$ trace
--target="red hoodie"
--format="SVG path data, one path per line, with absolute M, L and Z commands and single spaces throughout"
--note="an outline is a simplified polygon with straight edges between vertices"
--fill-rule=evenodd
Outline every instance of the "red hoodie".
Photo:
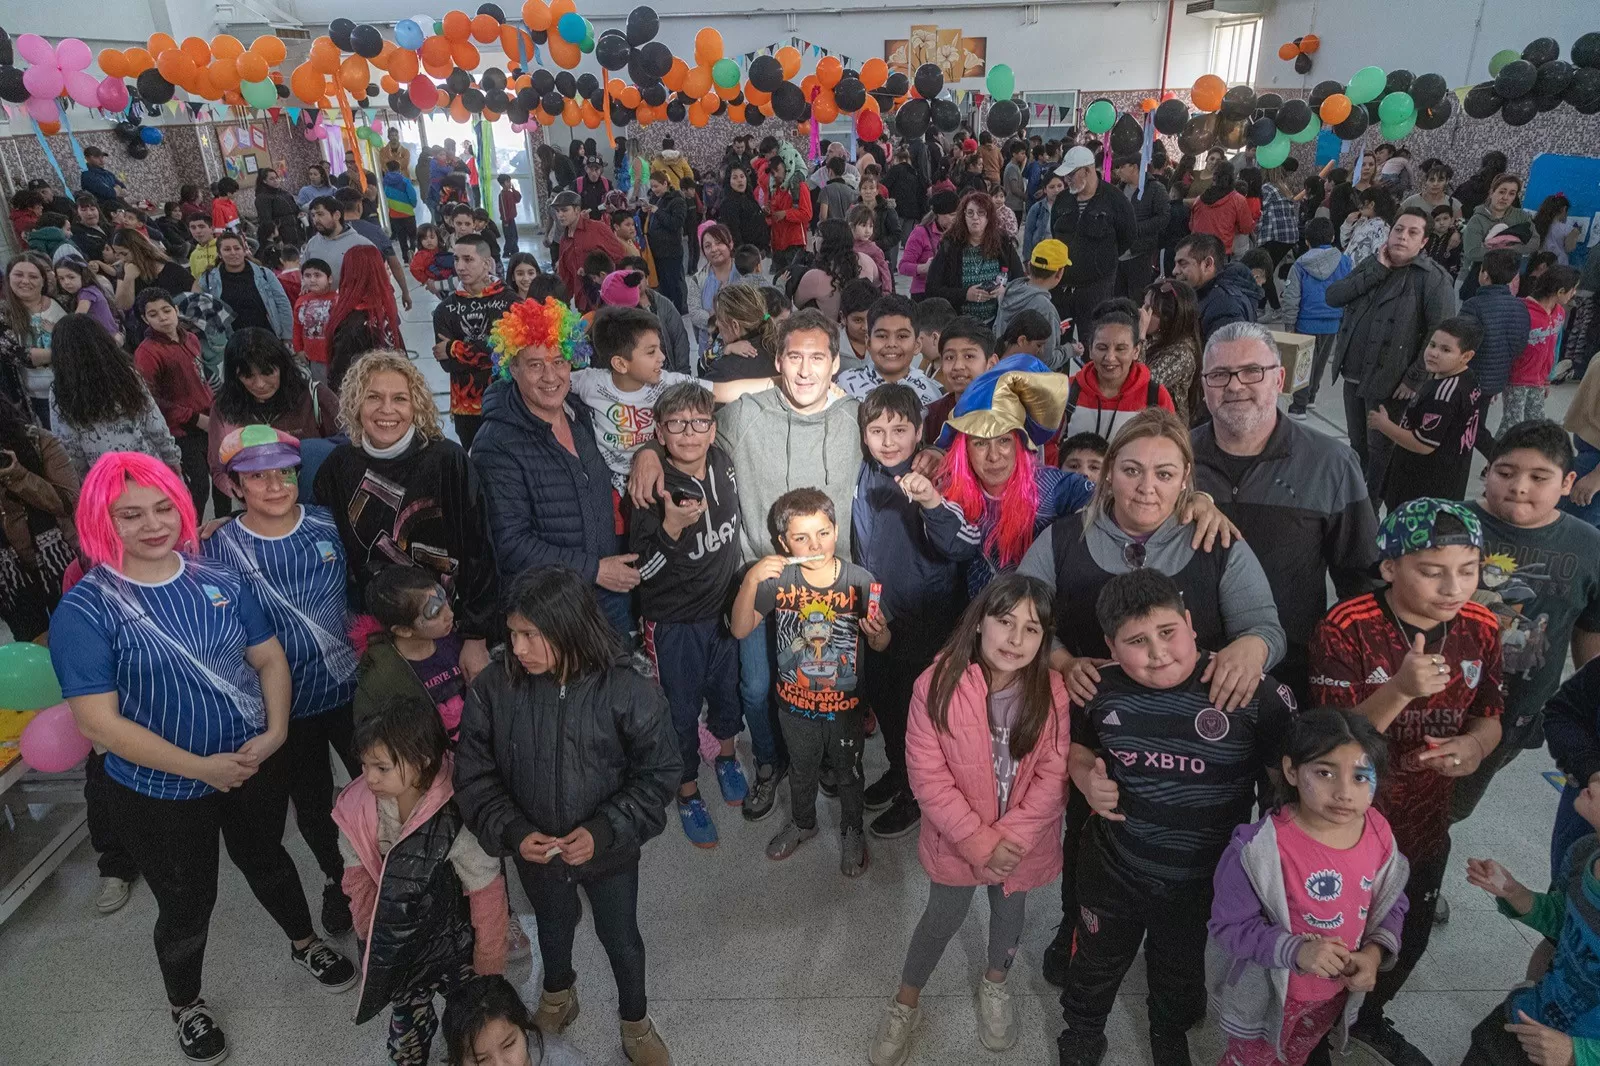
M 209 413 L 212 400 L 211 392 L 199 375 L 197 364 L 200 357 L 200 342 L 195 334 L 181 327 L 178 343 L 153 333 L 139 344 L 134 356 L 135 366 L 144 378 L 173 436 L 178 439 L 193 434 L 205 436 L 195 423 L 198 416 Z
M 783 186 L 771 192 L 768 205 L 772 250 L 777 251 L 804 246 L 806 239 L 806 228 L 812 217 L 813 206 L 806 182 L 801 180 L 796 183 L 798 197 Z M 782 220 L 771 216 L 778 211 L 787 212 Z
M 1153 405 L 1175 413 L 1174 404 L 1166 388 L 1152 381 L 1147 365 L 1142 362 L 1134 362 L 1118 394 L 1113 397 L 1106 396 L 1101 390 L 1096 366 L 1092 362 L 1072 376 L 1061 440 L 1082 432 L 1094 432 L 1108 441 L 1135 414 Z

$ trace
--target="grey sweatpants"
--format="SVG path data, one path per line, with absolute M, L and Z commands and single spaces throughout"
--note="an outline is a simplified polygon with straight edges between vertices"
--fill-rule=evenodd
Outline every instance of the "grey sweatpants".
M 942 956 L 949 941 L 963 925 L 977 886 L 953 886 L 931 883 L 927 906 L 914 932 L 902 972 L 901 985 L 919 989 L 924 986 Z M 1001 885 L 988 885 L 987 890 L 990 914 L 987 960 L 991 970 L 1007 971 L 1013 962 L 1023 929 L 1026 892 L 1017 892 L 1006 896 Z

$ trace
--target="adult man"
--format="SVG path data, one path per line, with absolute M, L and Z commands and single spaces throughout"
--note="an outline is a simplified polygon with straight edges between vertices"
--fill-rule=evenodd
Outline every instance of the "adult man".
M 842 559 L 850 554 L 852 500 L 862 459 L 856 400 L 831 396 L 831 381 L 839 366 L 838 326 L 815 309 L 803 309 L 786 318 L 780 327 L 776 365 L 779 387 L 746 395 L 719 410 L 717 442 L 731 457 L 739 490 L 742 558 L 748 565 L 777 550 L 767 516 L 779 496 L 793 488 L 818 487 L 834 502 L 838 534 L 836 550 Z M 742 812 L 754 822 L 772 811 L 778 783 L 785 773 L 785 758 L 771 714 L 771 655 L 765 623 L 740 641 L 740 697 L 758 769 Z M 648 506 L 665 490 L 659 446 L 653 442 L 638 449 L 630 482 L 630 494 L 637 505 Z
M 412 169 L 410 148 L 401 143 L 399 127 L 392 124 L 388 129 L 388 139 L 386 144 L 378 153 L 379 166 L 387 171 L 387 164 L 392 161 L 399 164 L 399 170 L 404 174 L 409 175 Z
M 574 306 L 581 311 L 595 310 L 589 303 L 581 277 L 584 260 L 593 251 L 605 252 L 615 264 L 627 254 L 607 223 L 590 218 L 583 213 L 579 193 L 568 189 L 555 194 L 551 202 L 559 244 L 556 260 L 556 270 L 560 280 L 572 297 Z
M 1251 546 L 1268 578 L 1288 645 L 1284 656 L 1273 668 L 1273 676 L 1288 684 L 1302 707 L 1307 699 L 1307 649 L 1313 630 L 1326 611 L 1325 584 L 1330 573 L 1340 600 L 1370 589 L 1370 570 L 1377 560 L 1375 518 L 1357 457 L 1346 444 L 1281 415 L 1276 404 L 1285 375 L 1278 350 L 1267 328 L 1249 321 L 1220 326 L 1205 346 L 1201 377 L 1212 420 L 1192 431 L 1195 488 L 1209 493 Z
M 688 202 L 684 195 L 670 184 L 667 173 L 652 169 L 649 181 L 650 198 L 640 208 L 645 217 L 645 236 L 656 275 L 655 288 L 670 301 L 680 313 L 687 313 L 687 295 L 684 268 L 684 238 L 689 212 Z M 609 227 L 597 222 L 601 226 L 609 233 Z
M 1433 258 L 1421 255 L 1430 222 L 1422 208 L 1407 208 L 1399 213 L 1382 248 L 1325 291 L 1327 304 L 1344 310 L 1334 352 L 1335 363 L 1344 379 L 1344 398 L 1348 439 L 1361 459 L 1371 494 L 1376 499 L 1393 445 L 1386 436 L 1367 428 L 1367 414 L 1389 400 L 1408 400 L 1428 374 L 1420 355 L 1437 324 L 1456 313 L 1457 302 L 1451 277 Z
M 662 139 L 662 149 L 659 155 L 649 163 L 653 177 L 656 173 L 661 173 L 667 186 L 674 189 L 680 189 L 694 180 L 693 169 L 681 151 L 677 150 L 674 139 L 669 135 Z
M 308 240 L 303 253 L 303 259 L 321 259 L 331 266 L 333 283 L 338 284 L 343 258 L 350 248 L 363 245 L 373 245 L 372 241 L 345 223 L 344 207 L 335 196 L 319 196 L 311 202 L 309 215 L 315 233 Z
M 1174 259 L 1174 276 L 1188 283 L 1195 291 L 1199 307 L 1202 342 L 1206 342 L 1221 326 L 1237 322 L 1254 322 L 1262 293 L 1248 267 L 1239 262 L 1226 263 L 1226 254 L 1220 241 L 1210 234 L 1193 233 L 1178 243 Z
M 353 185 L 339 190 L 335 197 L 343 208 L 343 217 L 349 219 L 347 225 L 378 248 L 398 286 L 404 308 L 409 311 L 413 306 L 408 284 L 408 272 L 398 256 L 393 242 L 377 223 L 360 217 L 364 207 L 363 195 Z
M 1143 191 L 1139 187 L 1141 158 L 1139 152 L 1117 156 L 1113 173 L 1119 187 L 1130 203 L 1134 218 L 1134 229 L 1131 243 L 1118 259 L 1116 293 L 1142 303 L 1144 291 L 1154 276 L 1153 259 L 1169 219 L 1170 205 L 1167 187 L 1153 172 L 1146 175 Z
M 845 144 L 838 141 L 824 141 L 820 143 L 824 153 L 823 157 L 812 171 L 808 183 L 820 191 L 832 177 L 830 166 L 832 159 L 838 159 L 844 162 L 843 179 L 853 188 L 859 185 L 859 172 L 846 158 Z
M 1083 342 L 1095 307 L 1113 296 L 1119 256 L 1131 246 L 1135 231 L 1134 213 L 1126 197 L 1097 178 L 1093 153 L 1087 147 L 1073 146 L 1055 172 L 1065 178 L 1068 190 L 1057 199 L 1052 209 L 1051 233 L 1068 246 L 1071 260 L 1057 294 L 1056 305 L 1063 319 L 1072 318 L 1075 337 Z
M 489 343 L 489 333 L 515 300 L 494 274 L 495 265 L 488 242 L 479 235 L 457 235 L 452 246 L 458 288 L 443 298 L 433 311 L 433 326 L 436 337 L 434 356 L 450 373 L 450 409 L 461 445 L 469 451 L 482 422 L 484 397 L 495 359 Z
M 127 187 L 115 174 L 103 166 L 107 156 L 104 150 L 96 146 L 91 145 L 84 148 L 83 153 L 87 165 L 80 178 L 82 190 L 91 194 L 99 200 L 113 200 L 117 198 L 117 189 Z
M 845 179 L 846 161 L 842 155 L 829 157 L 823 166 L 824 182 L 816 197 L 819 222 L 829 219 L 845 220 L 849 210 L 857 201 L 857 190 Z

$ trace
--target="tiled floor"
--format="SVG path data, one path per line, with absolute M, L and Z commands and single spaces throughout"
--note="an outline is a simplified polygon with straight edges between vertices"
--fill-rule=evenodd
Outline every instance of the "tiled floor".
M 828 831 L 784 864 L 767 862 L 761 852 L 783 813 L 755 826 L 719 806 L 720 848 L 707 852 L 690 847 L 674 824 L 644 851 L 640 918 L 649 952 L 651 1011 L 682 1066 L 729 1063 L 860 1064 L 926 897 L 926 879 L 916 860 L 915 837 L 872 845 L 872 868 L 857 882 L 838 875 L 836 837 Z M 150 939 L 155 906 L 142 884 L 121 912 L 100 918 L 92 910 L 97 881 L 92 852 L 85 844 L 0 930 L 0 1062 L 31 1066 L 176 1062 Z M 327 996 L 287 959 L 287 945 L 226 861 L 210 945 L 206 994 L 234 1043 L 231 1061 L 244 1066 L 311 1066 L 385 1063 L 383 1021 L 353 1026 L 354 995 Z M 1484 895 L 1453 873 L 1444 890 L 1455 910 L 1391 1012 L 1400 1026 L 1440 1066 L 1459 1063 L 1471 1028 L 1520 977 L 1535 936 L 1497 916 Z M 1039 955 L 1060 916 L 1055 886 L 1036 892 L 1012 986 L 1022 1022 L 1021 1043 L 1006 1055 L 990 1055 L 976 1041 L 970 993 L 983 962 L 984 904 L 980 903 L 930 981 L 913 1063 L 1054 1063 L 1058 995 L 1038 976 Z M 1551 762 L 1530 752 L 1500 776 L 1474 818 L 1455 833 L 1455 866 L 1462 870 L 1467 856 L 1495 856 L 1531 885 L 1543 887 L 1556 791 L 1541 775 Z M 622 1064 L 614 1020 L 615 996 L 604 957 L 587 923 L 578 938 L 579 994 L 586 1006 L 569 1035 L 589 1063 Z M 1143 963 L 1131 971 L 1112 1017 L 1110 1065 L 1141 1066 L 1149 1061 L 1144 1032 Z M 429 357 L 426 307 L 409 314 L 408 340 L 441 392 L 445 383 Z M 1209 1026 L 1191 1038 L 1196 1063 L 1215 1063 L 1221 1044 Z M 513 964 L 511 975 L 531 1002 L 540 986 L 537 962 Z M 314 901 L 319 887 L 310 854 L 296 836 L 289 842 Z M 869 774 L 882 768 L 881 748 L 869 743 Z M 1322 410 L 1339 417 L 1337 392 L 1328 392 Z M 836 825 L 836 807 L 823 803 L 824 829 Z M 1551 410 L 1558 416 L 1567 396 L 1558 394 Z

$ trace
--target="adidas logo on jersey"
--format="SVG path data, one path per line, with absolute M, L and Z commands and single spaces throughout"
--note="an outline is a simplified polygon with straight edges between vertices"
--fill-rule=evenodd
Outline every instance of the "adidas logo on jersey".
M 1107 713 L 1102 722 L 1103 725 L 1114 726 L 1120 726 L 1120 719 L 1114 709 Z
M 1366 677 L 1366 684 L 1379 685 L 1387 683 L 1390 679 L 1390 676 L 1382 666 L 1378 666 Z

